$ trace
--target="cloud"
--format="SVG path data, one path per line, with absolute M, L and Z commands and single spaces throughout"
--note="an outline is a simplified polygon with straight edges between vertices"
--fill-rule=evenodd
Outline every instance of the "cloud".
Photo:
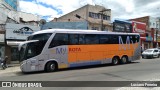
M 56 16 L 54 17 L 58 16 L 58 14 L 56 10 L 54 10 L 51 8 L 40 5 L 38 5 L 34 2 L 32 2 L 20 1 L 20 5 L 21 11 L 34 14 L 42 16 Z
M 41 16 L 46 16 L 49 20 L 55 17 L 58 17 L 68 13 L 77 9 L 87 4 L 92 4 L 101 5 L 112 10 L 112 20 L 116 19 L 117 18 L 124 19 L 128 19 L 145 16 L 151 15 L 152 16 L 156 16 L 160 15 L 160 1 L 158 0 L 20 0 L 20 7 L 22 11 L 31 13 L 36 14 L 43 15 Z M 36 1 L 38 2 L 35 2 Z
M 52 5 L 52 6 L 57 8 L 58 9 L 62 11 L 62 14 L 61 15 L 67 14 L 68 13 L 79 8 L 81 5 L 79 4 L 79 0 L 37 0 L 38 3 L 44 3 L 42 4 Z

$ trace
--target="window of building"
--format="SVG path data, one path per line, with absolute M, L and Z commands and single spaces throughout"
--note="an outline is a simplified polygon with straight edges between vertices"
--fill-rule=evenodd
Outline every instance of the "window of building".
M 99 27 L 92 27 L 92 30 L 99 30 Z
M 100 19 L 100 14 L 91 12 L 89 12 L 89 17 L 97 19 Z
M 155 26 L 155 23 L 153 23 L 153 26 Z
M 17 10 L 17 0 L 3 0 L 14 9 Z
M 11 50 L 11 54 L 12 52 L 11 56 L 11 60 L 14 61 L 18 61 L 19 60 L 19 56 L 18 49 L 17 47 L 12 47 Z
M 89 12 L 89 17 L 96 19 L 101 19 L 102 17 L 102 15 L 99 13 L 97 13 Z M 110 16 L 106 15 L 103 14 L 103 21 L 104 20 L 110 20 Z
M 110 20 L 110 16 L 104 15 L 103 16 L 103 20 Z

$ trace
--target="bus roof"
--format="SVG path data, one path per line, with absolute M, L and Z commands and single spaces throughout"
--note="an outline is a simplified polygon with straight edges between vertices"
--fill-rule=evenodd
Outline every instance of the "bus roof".
M 130 33 L 116 32 L 105 31 L 91 30 L 84 30 L 70 29 L 48 29 L 44 30 L 38 31 L 32 34 L 33 35 L 45 33 L 73 33 L 86 34 L 125 34 L 128 35 L 126 34 L 133 35 L 139 35 L 139 33 Z

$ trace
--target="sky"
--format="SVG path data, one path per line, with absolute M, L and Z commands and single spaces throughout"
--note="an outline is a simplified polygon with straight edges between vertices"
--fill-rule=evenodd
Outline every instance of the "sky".
M 87 4 L 95 5 L 99 5 L 103 6 L 108 9 L 111 9 L 112 19 L 112 21 L 116 19 L 121 19 L 125 20 L 139 17 L 148 16 L 156 17 L 160 17 L 160 0 L 18 0 L 20 1 L 19 3 L 20 11 L 34 14 L 38 15 L 42 18 L 47 20 L 48 21 L 52 20 L 56 17 L 57 18 L 68 13 L 77 9 Z

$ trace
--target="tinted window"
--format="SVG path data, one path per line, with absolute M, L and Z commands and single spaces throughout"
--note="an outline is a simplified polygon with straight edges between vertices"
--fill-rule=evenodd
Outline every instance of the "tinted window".
M 37 42 L 28 43 L 27 46 L 27 47 L 25 55 L 26 55 L 24 59 L 32 58 L 33 57 L 39 55 L 42 51 L 46 42 L 44 41 L 39 41 Z M 24 52 L 24 51 L 25 50 L 21 51 Z
M 130 43 L 135 43 L 139 42 L 139 38 L 140 39 L 138 35 L 131 35 L 130 38 Z
M 112 40 L 110 40 L 110 44 L 119 44 L 119 39 L 118 35 L 112 35 L 108 37 Z
M 92 34 L 88 34 L 85 36 L 86 40 L 86 44 L 99 44 L 99 39 L 98 35 Z
M 79 37 L 79 44 L 85 44 L 85 35 L 84 34 L 80 34 Z
M 110 43 L 109 40 L 110 42 L 110 37 L 107 35 L 100 35 L 100 44 L 106 44 Z
M 69 44 L 72 45 L 77 45 L 79 42 L 78 38 L 79 40 L 78 34 L 70 34 L 69 37 Z
M 130 36 L 124 35 L 119 35 L 119 44 L 129 44 L 130 42 Z
M 158 52 L 158 50 L 154 50 L 154 52 Z
M 28 37 L 27 40 L 43 40 L 47 41 L 52 34 L 53 33 L 43 33 L 45 34 L 41 34 L 33 35 Z
M 64 45 L 68 45 L 68 34 L 56 34 L 50 44 L 49 48 L 55 47 L 56 46 Z
M 139 42 L 139 36 L 137 35 L 119 35 L 119 44 L 127 44 L 132 43 L 130 44 L 135 43 Z

